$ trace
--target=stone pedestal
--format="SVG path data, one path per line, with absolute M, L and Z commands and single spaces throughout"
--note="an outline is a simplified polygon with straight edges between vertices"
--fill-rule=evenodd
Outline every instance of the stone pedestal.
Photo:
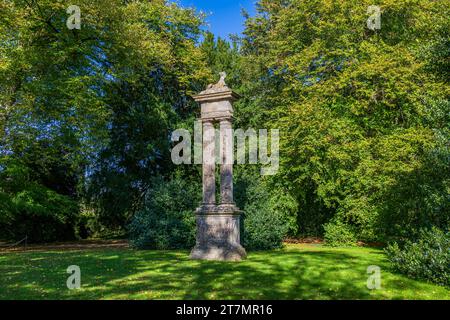
M 246 252 L 240 243 L 240 218 L 241 212 L 235 205 L 233 198 L 233 144 L 232 117 L 233 113 L 232 102 L 239 97 L 227 87 L 224 81 L 226 74 L 222 73 L 218 84 L 209 86 L 209 88 L 193 98 L 201 103 L 203 130 L 203 205 L 196 210 L 197 230 L 196 246 L 191 253 L 191 259 L 229 261 L 239 261 L 246 258 Z M 215 167 L 218 162 L 221 168 L 220 204 L 216 205 Z M 216 142 L 214 123 L 220 127 L 220 159 L 216 159 L 215 140 Z
M 206 212 L 198 209 L 196 218 L 197 222 L 197 241 L 195 246 L 191 253 L 191 258 L 205 260 L 232 261 L 239 261 L 246 258 L 246 252 L 240 243 L 240 212 L 228 213 L 224 210 L 225 213 L 220 213 L 220 207 L 217 207 L 217 210 L 212 210 L 212 212 Z

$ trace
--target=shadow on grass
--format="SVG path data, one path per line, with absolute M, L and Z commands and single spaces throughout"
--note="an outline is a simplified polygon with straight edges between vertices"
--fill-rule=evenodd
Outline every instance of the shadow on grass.
M 166 251 L 105 250 L 86 252 L 56 252 L 9 254 L 0 257 L 0 271 L 4 280 L 0 287 L 0 299 L 7 299 L 368 299 L 372 298 L 370 290 L 366 289 L 367 267 L 372 264 L 385 266 L 384 256 L 372 251 L 368 254 L 321 250 L 286 250 L 250 253 L 248 260 L 238 263 L 198 261 L 189 260 L 188 252 Z M 77 265 L 81 267 L 82 290 L 67 290 L 66 280 L 69 275 L 65 271 L 69 265 Z M 404 283 L 392 281 L 393 285 L 401 289 Z M 408 283 L 409 290 L 415 284 Z

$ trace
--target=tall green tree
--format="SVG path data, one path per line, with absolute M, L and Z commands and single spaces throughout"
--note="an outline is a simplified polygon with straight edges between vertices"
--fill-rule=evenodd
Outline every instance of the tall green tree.
M 30 181 L 79 203 L 83 202 L 87 191 L 91 202 L 104 222 L 113 226 L 122 225 L 137 204 L 148 180 L 156 172 L 168 170 L 168 133 L 182 117 L 192 113 L 192 103 L 186 98 L 189 94 L 202 88 L 210 74 L 204 63 L 202 53 L 196 46 L 202 20 L 193 10 L 186 10 L 163 0 L 148 1 L 84 0 L 76 2 L 81 12 L 81 29 L 68 29 L 67 22 L 70 15 L 66 10 L 74 3 L 67 1 L 7 0 L 0 3 L 0 155 L 2 159 L 0 171 L 6 172 L 12 163 L 24 167 Z M 7 188 L 0 185 L 0 192 L 6 193 Z
M 448 53 L 444 47 L 448 40 L 448 1 L 343 1 L 319 0 L 311 1 L 289 0 L 270 1 L 260 0 L 256 17 L 247 20 L 243 48 L 246 59 L 254 65 L 254 81 L 268 104 L 265 114 L 269 124 L 282 129 L 282 181 L 298 199 L 300 228 L 306 233 L 310 229 L 307 222 L 316 219 L 316 226 L 330 220 L 344 222 L 361 240 L 378 240 L 411 232 L 415 227 L 437 225 L 444 229 L 449 224 L 449 137 L 447 127 L 449 84 L 445 69 Z M 381 10 L 381 29 L 370 30 L 367 26 L 370 5 L 378 5 Z

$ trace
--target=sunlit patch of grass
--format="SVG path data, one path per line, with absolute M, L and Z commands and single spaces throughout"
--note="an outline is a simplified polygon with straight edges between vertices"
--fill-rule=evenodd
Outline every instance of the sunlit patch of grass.
M 206 262 L 189 260 L 189 253 L 185 251 L 137 251 L 126 249 L 108 249 L 81 251 L 4 253 L 0 258 L 0 299 L 450 299 L 450 293 L 448 289 L 424 282 L 410 279 L 395 273 L 391 270 L 384 254 L 381 250 L 369 248 L 329 248 L 318 245 L 301 245 L 287 245 L 284 249 L 250 253 L 247 260 L 239 263 L 233 262 Z M 71 265 L 78 265 L 81 269 L 81 289 L 69 290 L 66 286 L 67 277 L 66 268 Z M 381 267 L 381 290 L 369 290 L 366 285 L 368 276 L 366 268 L 372 264 Z

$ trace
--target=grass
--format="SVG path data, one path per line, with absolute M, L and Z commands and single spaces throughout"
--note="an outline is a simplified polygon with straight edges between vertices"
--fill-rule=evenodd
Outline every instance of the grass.
M 284 249 L 272 251 L 250 253 L 246 261 L 239 263 L 191 261 L 186 251 L 136 251 L 129 249 L 111 249 L 68 251 L 51 251 L 4 253 L 0 254 L 0 299 L 446 299 L 450 299 L 450 289 L 415 280 L 393 273 L 390 269 L 385 256 L 381 250 L 369 248 L 329 248 L 318 245 L 287 245 Z M 66 270 L 69 265 L 78 265 L 81 269 L 81 290 L 68 290 L 66 286 L 67 275 Z M 368 276 L 366 268 L 372 264 L 381 267 L 381 290 L 369 290 L 366 285 Z

